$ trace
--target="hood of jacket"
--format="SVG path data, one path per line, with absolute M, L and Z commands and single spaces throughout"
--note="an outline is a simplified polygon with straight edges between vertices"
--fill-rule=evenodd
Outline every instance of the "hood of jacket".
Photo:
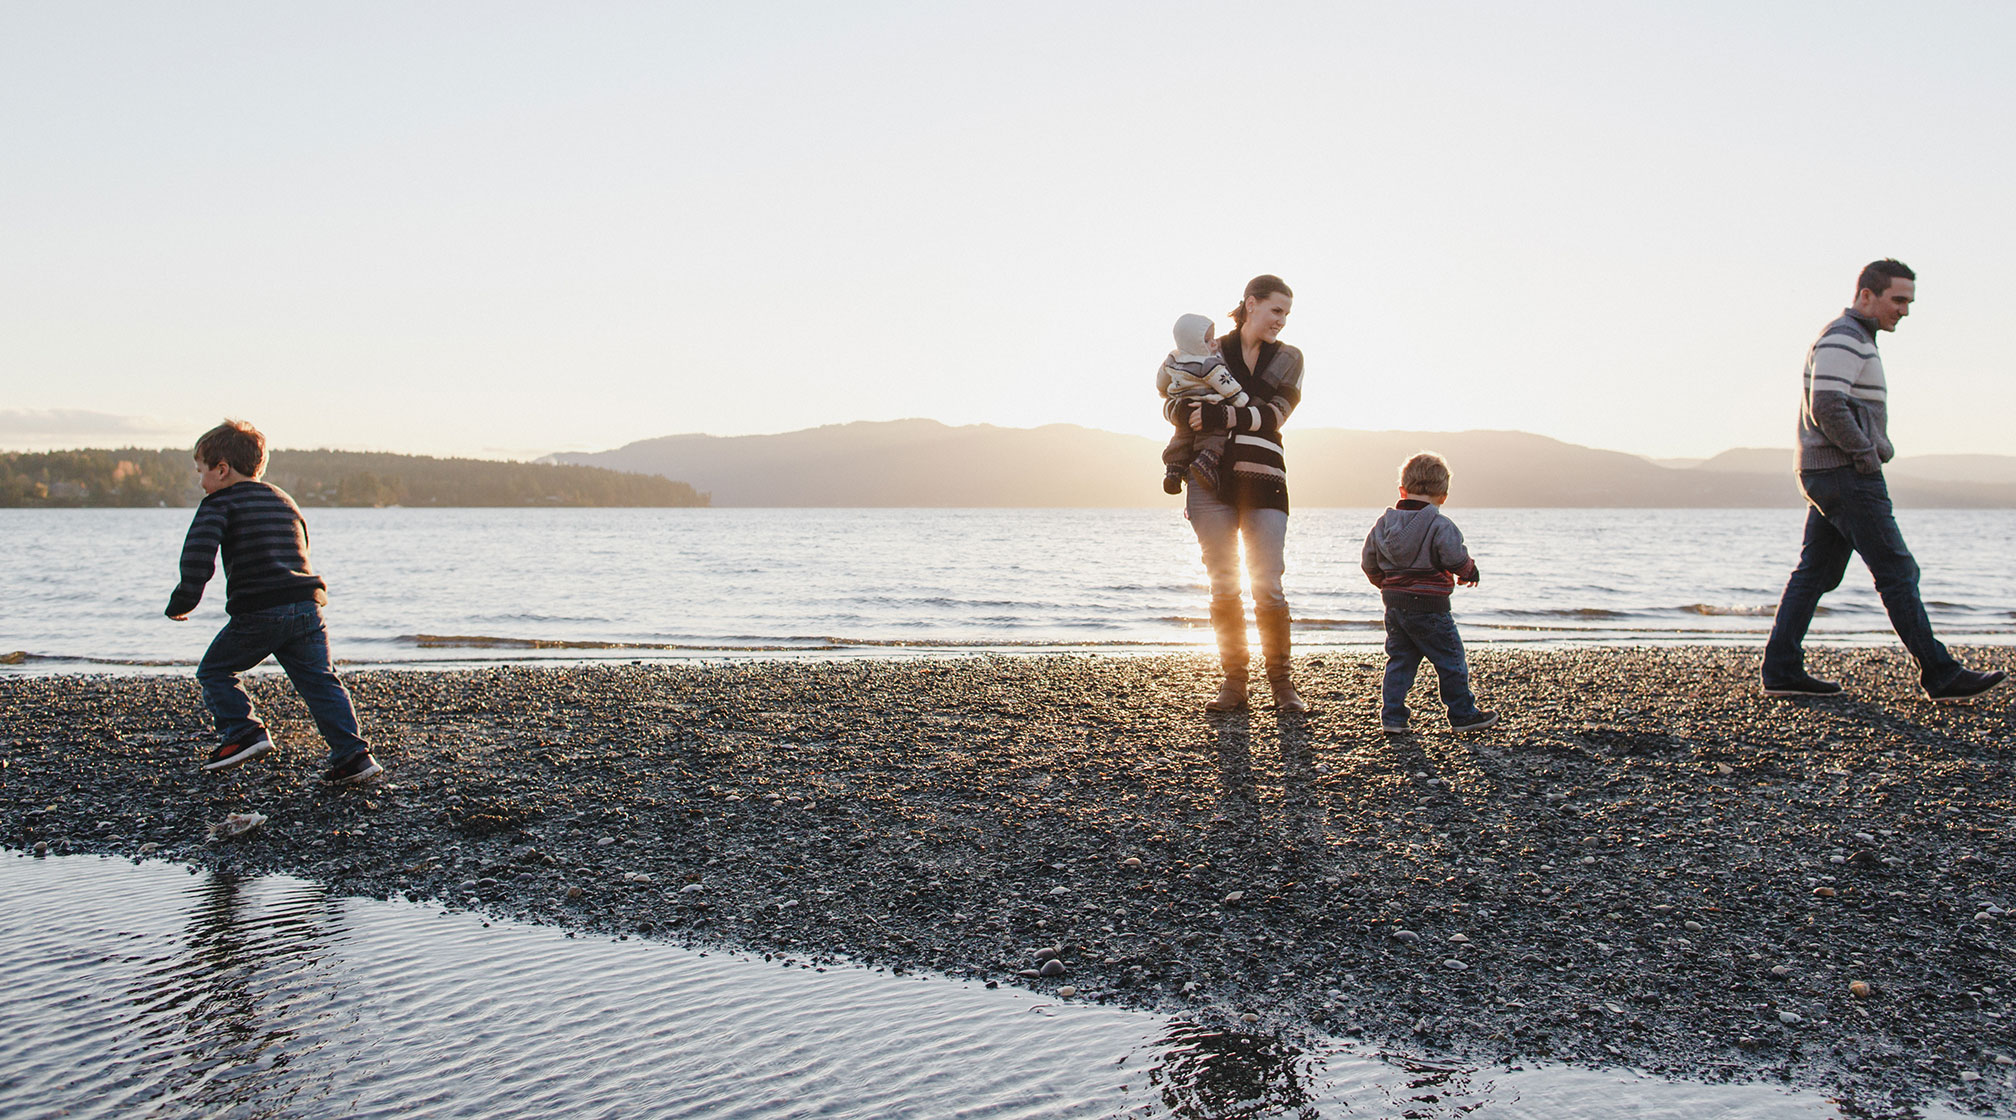
M 1371 536 L 1384 568 L 1388 570 L 1436 570 L 1431 542 L 1434 529 L 1441 515 L 1436 505 L 1430 504 L 1418 509 L 1387 509 L 1375 524 Z

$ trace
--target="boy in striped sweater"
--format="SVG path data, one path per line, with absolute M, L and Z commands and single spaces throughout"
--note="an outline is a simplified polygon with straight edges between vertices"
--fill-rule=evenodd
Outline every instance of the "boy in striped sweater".
M 1500 715 L 1478 709 L 1472 692 L 1462 643 L 1450 612 L 1450 597 L 1457 582 L 1476 587 L 1480 578 L 1475 560 L 1468 555 L 1460 530 L 1438 510 L 1448 497 L 1450 472 L 1442 457 L 1423 451 L 1404 462 L 1399 477 L 1400 500 L 1375 523 L 1364 543 L 1360 564 L 1368 579 L 1381 590 L 1388 659 L 1382 689 L 1381 727 L 1389 734 L 1407 733 L 1410 714 L 1405 702 L 1423 658 L 1434 664 L 1452 728 L 1458 731 L 1480 730 L 1496 723 Z
M 240 674 L 272 656 L 281 664 L 331 749 L 327 781 L 345 786 L 366 781 L 383 772 L 360 733 L 351 697 L 332 671 L 321 607 L 327 602 L 326 584 L 310 567 L 308 532 L 297 505 L 284 491 L 260 480 L 267 463 L 265 436 L 246 422 L 228 420 L 199 438 L 194 455 L 205 497 L 192 520 L 180 559 L 181 579 L 164 612 L 174 621 L 185 621 L 200 600 L 221 548 L 227 584 L 226 608 L 231 617 L 198 664 L 197 677 L 221 742 L 202 765 L 207 772 L 231 769 L 274 748 L 239 680 Z

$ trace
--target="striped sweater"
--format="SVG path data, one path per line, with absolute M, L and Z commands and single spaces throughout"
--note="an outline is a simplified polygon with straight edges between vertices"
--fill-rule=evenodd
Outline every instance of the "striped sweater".
M 1798 470 L 1821 470 L 1852 466 L 1864 474 L 1875 474 L 1895 453 L 1887 435 L 1887 385 L 1876 343 L 1876 322 L 1846 311 L 1829 324 L 1809 351 L 1805 365 L 1802 404 L 1799 422 Z
M 198 507 L 185 540 L 180 562 L 181 581 L 173 592 L 165 612 L 170 616 L 184 616 L 196 607 L 215 568 L 215 558 L 221 548 L 227 588 L 226 610 L 234 615 L 302 601 L 327 602 L 326 584 L 310 567 L 308 532 L 297 505 L 283 490 L 261 481 L 247 480 L 209 494 Z
M 1255 370 L 1246 369 L 1240 337 L 1236 330 L 1219 340 L 1219 353 L 1249 399 L 1247 405 L 1205 404 L 1174 397 L 1165 403 L 1165 416 L 1180 427 L 1186 427 L 1193 409 L 1202 417 L 1204 432 L 1227 432 L 1229 439 L 1223 461 L 1219 498 L 1241 509 L 1266 508 L 1289 510 L 1285 458 L 1280 431 L 1302 397 L 1303 356 L 1297 348 L 1278 342 L 1262 344 Z

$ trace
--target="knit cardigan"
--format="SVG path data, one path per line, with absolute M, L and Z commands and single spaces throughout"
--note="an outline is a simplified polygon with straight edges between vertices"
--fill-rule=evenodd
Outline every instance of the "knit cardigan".
M 1248 405 L 1204 404 L 1176 397 L 1164 403 L 1165 418 L 1185 430 L 1194 411 L 1202 418 L 1204 432 L 1228 433 L 1218 498 L 1240 509 L 1270 508 L 1289 511 L 1285 455 L 1280 431 L 1302 398 L 1303 357 L 1299 349 L 1277 341 L 1261 345 L 1256 370 L 1247 369 L 1237 329 L 1219 340 L 1218 350 L 1227 367 L 1249 397 Z

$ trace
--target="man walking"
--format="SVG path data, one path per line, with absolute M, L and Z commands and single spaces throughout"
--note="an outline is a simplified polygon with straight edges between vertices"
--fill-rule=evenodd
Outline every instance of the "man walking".
M 1894 258 L 1866 265 L 1859 278 L 1853 305 L 1826 327 L 1807 355 L 1799 428 L 1798 467 L 1801 487 L 1809 503 L 1801 556 L 1782 596 L 1762 665 L 1762 690 L 1768 696 L 1819 696 L 1840 693 L 1840 684 L 1811 677 L 1804 669 L 1802 643 L 1821 596 L 1839 586 L 1851 554 L 1859 554 L 1869 569 L 1895 631 L 1918 663 L 1922 688 L 1932 701 L 1962 701 L 1986 692 L 2006 679 L 2007 673 L 1965 669 L 1935 637 L 1918 591 L 1920 570 L 1897 527 L 1881 466 L 1895 454 L 1887 435 L 1886 383 L 1876 341 L 1878 331 L 1894 331 L 1915 298 L 1915 273 Z

